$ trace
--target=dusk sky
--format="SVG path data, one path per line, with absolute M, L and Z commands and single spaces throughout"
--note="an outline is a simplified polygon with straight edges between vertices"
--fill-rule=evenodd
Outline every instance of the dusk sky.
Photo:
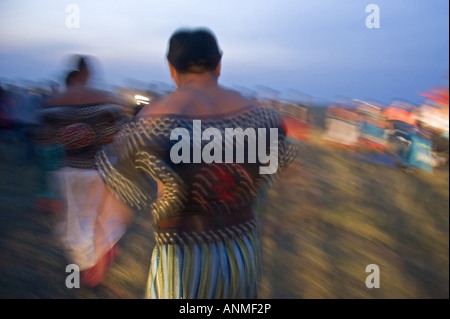
M 179 27 L 207 26 L 215 33 L 223 53 L 221 83 L 225 86 L 251 89 L 270 88 L 284 96 L 301 93 L 319 99 L 334 100 L 341 97 L 376 101 L 387 104 L 395 100 L 403 100 L 418 104 L 424 99 L 418 94 L 439 85 L 448 85 L 449 55 L 449 0 L 340 0 L 241 0 L 89 1 L 1 0 L 0 5 L 0 81 L 37 81 L 52 80 L 60 82 L 68 68 L 67 57 L 74 53 L 90 54 L 96 58 L 98 80 L 110 85 L 124 85 L 131 79 L 145 83 L 160 82 L 172 84 L 165 56 L 169 37 Z M 379 28 L 369 28 L 365 21 L 374 11 L 366 12 L 366 7 L 374 3 L 379 9 Z M 369 19 L 372 24 L 377 20 Z

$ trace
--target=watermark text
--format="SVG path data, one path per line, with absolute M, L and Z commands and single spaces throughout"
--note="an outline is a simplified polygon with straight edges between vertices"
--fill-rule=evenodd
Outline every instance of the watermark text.
M 76 29 L 80 28 L 80 9 L 78 5 L 74 4 L 70 4 L 66 6 L 65 11 L 65 12 L 70 14 L 66 16 L 65 23 L 65 24 L 67 28 L 72 29 Z
M 380 9 L 378 5 L 374 4 L 370 4 L 366 6 L 366 13 L 370 13 L 366 18 L 366 19 L 365 23 L 367 28 L 371 29 L 376 28 L 376 29 L 380 28 Z
M 210 127 L 202 131 L 201 120 L 193 120 L 192 139 L 189 130 L 185 128 L 177 128 L 173 129 L 170 135 L 170 139 L 179 141 L 172 146 L 170 153 L 170 159 L 174 164 L 185 163 L 253 163 L 257 162 L 263 164 L 259 169 L 259 174 L 275 174 L 278 168 L 278 128 L 258 128 L 257 130 L 253 128 L 225 128 L 224 135 L 219 129 Z M 202 147 L 202 141 L 210 141 L 207 144 Z M 225 152 L 222 151 L 223 141 L 225 146 Z

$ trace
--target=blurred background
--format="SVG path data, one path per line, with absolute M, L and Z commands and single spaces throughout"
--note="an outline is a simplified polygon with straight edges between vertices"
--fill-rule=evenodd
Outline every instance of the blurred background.
M 261 298 L 448 298 L 449 206 L 448 145 L 449 2 L 445 0 L 427 1 L 299 1 L 204 1 L 44 1 L 0 1 L 0 254 L 0 298 L 139 298 L 143 296 L 153 242 L 150 216 L 136 215 L 134 223 L 121 241 L 122 252 L 103 284 L 95 288 L 68 289 L 65 285 L 65 260 L 54 237 L 53 227 L 59 216 L 38 206 L 45 194 L 47 169 L 37 149 L 33 133 L 40 124 L 37 114 L 46 99 L 65 89 L 64 79 L 70 68 L 70 57 L 74 54 L 90 55 L 94 72 L 89 85 L 119 94 L 132 115 L 156 97 L 170 93 L 174 88 L 165 57 L 169 37 L 179 27 L 207 26 L 215 33 L 223 53 L 220 83 L 252 98 L 265 101 L 280 110 L 286 121 L 289 136 L 300 148 L 298 156 L 258 209 L 262 227 L 264 272 L 261 284 Z M 369 263 L 380 266 L 381 287 L 369 289 L 365 284 Z

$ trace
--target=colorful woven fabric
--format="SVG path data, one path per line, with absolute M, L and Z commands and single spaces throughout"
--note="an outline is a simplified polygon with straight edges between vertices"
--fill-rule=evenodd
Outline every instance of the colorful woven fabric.
M 39 115 L 42 123 L 42 128 L 38 131 L 39 139 L 44 140 L 46 144 L 52 144 L 59 143 L 63 145 L 66 151 L 66 155 L 65 166 L 74 168 L 95 169 L 95 153 L 102 147 L 111 141 L 112 136 L 117 133 L 122 125 L 128 122 L 130 118 L 121 106 L 110 104 L 101 103 L 99 104 L 75 105 L 55 106 L 47 107 L 42 110 Z
M 271 107 L 245 108 L 234 114 L 218 118 L 201 118 L 202 129 L 215 128 L 224 134 L 226 128 L 256 128 L 278 128 L 277 142 L 278 170 L 276 174 L 260 174 L 258 168 L 262 163 L 247 160 L 241 163 L 204 163 L 174 163 L 171 159 L 171 149 L 177 141 L 170 138 L 174 129 L 184 129 L 193 137 L 193 119 L 174 115 L 170 115 L 154 118 L 139 118 L 125 126 L 116 136 L 114 143 L 97 154 L 97 166 L 104 181 L 129 205 L 145 212 L 151 211 L 154 222 L 156 245 L 153 252 L 145 297 L 153 298 L 257 298 L 261 258 L 258 221 L 252 209 L 258 193 L 269 186 L 292 159 L 295 154 L 294 146 L 287 142 L 279 114 Z M 164 185 L 164 194 L 156 198 L 157 188 L 156 179 Z M 233 144 L 235 148 L 246 141 L 234 139 Z M 212 141 L 201 141 L 202 147 Z M 246 151 L 250 145 L 245 144 Z

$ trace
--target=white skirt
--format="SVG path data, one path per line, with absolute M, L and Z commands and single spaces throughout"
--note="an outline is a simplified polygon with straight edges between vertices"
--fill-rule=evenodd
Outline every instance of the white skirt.
M 81 271 L 91 268 L 121 239 L 128 227 L 132 217 L 132 212 L 105 184 L 96 170 L 88 169 L 80 169 L 65 167 L 53 173 L 53 179 L 57 188 L 57 192 L 63 203 L 63 216 L 57 227 L 57 234 L 61 241 L 64 250 L 69 261 L 77 265 Z

